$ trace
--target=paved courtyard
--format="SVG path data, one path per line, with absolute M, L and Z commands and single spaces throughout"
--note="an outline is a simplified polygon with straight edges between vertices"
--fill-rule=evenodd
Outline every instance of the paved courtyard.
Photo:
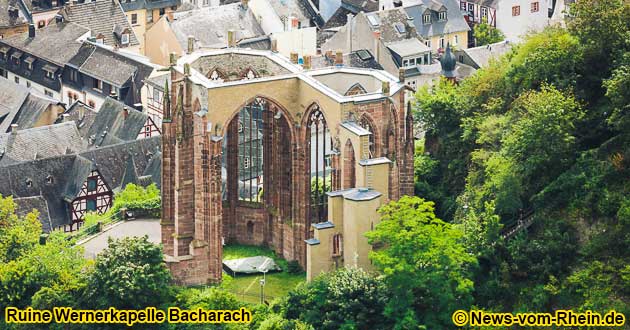
M 149 241 L 155 243 L 160 243 L 160 219 L 135 219 L 137 220 L 126 221 L 118 223 L 91 239 L 81 244 L 85 249 L 84 255 L 87 258 L 93 259 L 99 253 L 108 246 L 108 238 L 116 239 L 121 238 L 148 235 Z

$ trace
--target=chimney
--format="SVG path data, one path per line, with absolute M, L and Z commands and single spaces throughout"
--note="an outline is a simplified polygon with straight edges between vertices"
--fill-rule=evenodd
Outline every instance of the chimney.
M 290 59 L 292 63 L 297 64 L 298 62 L 298 53 L 294 52 L 291 52 L 290 55 Z
M 67 122 L 68 119 L 70 115 L 66 113 L 62 114 L 62 117 L 61 122 L 65 122 L 63 123 Z
M 346 46 L 348 50 L 348 52 L 352 52 L 352 37 L 353 33 L 352 28 L 352 21 L 353 15 L 349 13 L 348 15 L 347 13 L 347 24 L 346 22 L 347 35 Z
M 374 49 L 375 57 L 376 61 L 380 63 L 380 44 L 381 32 L 379 31 L 375 31 L 373 32 L 374 38 Z
M 307 70 L 311 69 L 311 56 L 309 55 L 304 55 L 303 58 L 303 67 L 306 71 Z
M 327 50 L 325 53 L 325 58 L 330 60 L 331 59 L 333 58 L 332 54 L 332 50 Z
M 278 51 L 278 44 L 277 39 L 272 39 L 271 42 L 271 51 L 275 53 L 279 52 Z
M 235 31 L 233 30 L 228 30 L 228 48 L 233 48 L 236 46 Z
M 123 109 L 123 117 L 125 121 L 127 119 L 129 114 L 129 110 L 127 106 L 126 105 Z
M 117 95 L 115 90 L 113 88 L 110 92 L 110 95 L 109 96 L 113 99 L 117 99 Z
M 246 10 L 248 9 L 248 4 L 249 0 L 241 0 L 241 7 Z
M 15 135 L 16 133 L 17 135 L 18 128 L 18 124 L 12 124 L 10 125 L 11 129 L 11 134 Z
M 32 23 L 30 23 L 28 27 L 28 33 L 29 39 L 31 39 L 35 38 L 35 25 Z
M 193 36 L 188 36 L 187 42 L 188 40 L 187 49 L 187 54 L 191 54 L 194 50 L 194 46 L 195 40 Z
M 390 92 L 390 86 L 389 81 L 382 81 L 382 93 L 388 95 Z
M 343 66 L 343 54 L 341 50 L 337 50 L 335 57 L 335 66 Z
M 399 80 L 400 83 L 401 81 L 401 83 L 405 81 L 405 69 L 401 67 L 402 68 L 399 68 L 398 76 Z
M 81 121 L 84 118 L 85 114 L 85 110 L 83 106 L 79 106 L 78 108 L 79 118 Z

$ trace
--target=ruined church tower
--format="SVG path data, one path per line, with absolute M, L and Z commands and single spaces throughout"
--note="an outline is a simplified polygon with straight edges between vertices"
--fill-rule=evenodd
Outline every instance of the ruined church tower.
M 171 57 L 171 90 L 165 89 L 164 118 L 162 128 L 162 200 L 161 237 L 166 261 L 176 283 L 183 285 L 198 285 L 221 281 L 222 272 L 221 197 L 221 141 L 212 139 L 203 120 L 193 120 L 199 110 L 198 101 L 192 102 L 192 83 L 189 78 L 190 68 L 186 65 L 183 76 L 173 69 L 175 58 Z

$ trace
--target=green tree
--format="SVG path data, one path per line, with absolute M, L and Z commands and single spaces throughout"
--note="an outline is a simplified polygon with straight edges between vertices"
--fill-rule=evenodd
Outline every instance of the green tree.
M 82 250 L 66 239 L 62 233 L 53 233 L 44 245 L 38 244 L 41 231 L 41 225 L 36 211 L 24 217 L 20 217 L 15 214 L 15 204 L 11 197 L 4 198 L 0 195 L 0 254 L 2 258 L 0 265 L 0 310 L 10 306 L 22 308 L 29 306 L 39 307 L 60 306 L 59 304 L 72 304 L 83 287 L 83 276 L 89 264 L 84 260 Z M 53 295 L 58 298 L 52 299 Z
M 386 288 L 382 280 L 360 269 L 340 269 L 340 270 L 320 276 L 309 283 L 301 285 L 289 293 L 282 306 L 286 318 L 292 320 L 298 319 L 311 325 L 317 329 L 358 329 L 386 329 L 390 328 L 390 322 L 383 316 L 384 306 L 388 301 Z
M 476 25 L 473 29 L 473 36 L 475 40 L 475 46 L 482 46 L 490 44 L 499 42 L 505 39 L 504 35 L 501 31 L 484 21 L 484 22 Z
M 109 247 L 97 256 L 94 268 L 87 281 L 88 289 L 85 303 L 95 308 L 106 308 L 113 307 L 121 309 L 140 309 L 152 306 L 159 306 L 169 301 L 172 293 L 169 284 L 171 276 L 163 261 L 163 256 L 161 247 L 148 241 L 148 236 L 137 237 L 109 240 Z
M 433 203 L 417 197 L 404 196 L 398 201 L 392 202 L 380 208 L 381 222 L 367 236 L 370 243 L 378 247 L 369 255 L 374 264 L 384 275 L 387 283 L 395 299 L 388 301 L 385 314 L 395 321 L 394 329 L 417 329 L 418 324 L 425 325 L 428 329 L 447 328 L 452 327 L 451 315 L 454 310 L 471 307 L 473 289 L 472 272 L 477 262 L 475 256 L 467 252 L 462 242 L 463 232 L 459 227 L 446 223 L 435 216 Z

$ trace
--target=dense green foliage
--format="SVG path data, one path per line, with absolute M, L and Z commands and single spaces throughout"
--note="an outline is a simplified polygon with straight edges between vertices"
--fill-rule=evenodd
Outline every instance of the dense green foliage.
M 427 131 L 424 145 L 416 148 L 416 194 L 436 202 L 437 214 L 448 222 L 461 223 L 465 248 L 477 257 L 479 267 L 474 276 L 474 305 L 500 311 L 548 311 L 559 308 L 630 311 L 630 280 L 628 262 L 630 258 L 630 227 L 627 222 L 630 202 L 630 57 L 630 2 L 619 0 L 607 1 L 581 0 L 574 5 L 566 29 L 554 27 L 529 36 L 506 55 L 457 85 L 444 81 L 429 89 L 420 90 L 416 95 L 415 116 Z M 508 239 L 499 234 L 529 220 L 533 225 Z
M 169 285 L 171 278 L 170 273 L 163 262 L 163 255 L 160 247 L 148 241 L 148 236 L 140 238 L 135 237 L 109 241 L 109 247 L 97 256 L 94 268 L 87 281 L 88 289 L 86 293 L 88 298 L 86 302 L 95 308 L 107 308 L 111 306 L 121 309 L 140 309 L 152 306 L 159 306 L 169 301 Z
M 425 325 L 428 329 L 447 328 L 452 324 L 451 317 L 452 311 L 469 307 L 472 302 L 473 283 L 470 278 L 476 263 L 475 257 L 466 251 L 462 243 L 463 232 L 458 228 L 439 219 L 435 216 L 432 203 L 417 197 L 404 196 L 398 201 L 390 203 L 380 208 L 381 222 L 367 235 L 369 242 L 379 248 L 372 252 L 370 258 L 375 266 L 383 273 L 390 292 L 396 298 L 389 301 L 386 305 L 385 314 L 394 322 L 394 329 L 416 329 L 418 325 Z
M 74 293 L 81 290 L 84 286 L 84 275 L 89 266 L 83 257 L 82 251 L 66 240 L 62 234 L 52 234 L 45 245 L 39 245 L 39 238 L 41 231 L 41 225 L 36 211 L 24 217 L 20 217 L 15 214 L 15 204 L 11 197 L 6 198 L 0 197 L 0 293 L 0 309 L 10 306 L 24 308 L 28 306 L 39 307 L 46 307 L 55 300 L 66 304 L 74 302 Z
M 499 42 L 505 39 L 504 34 L 499 30 L 487 23 L 487 20 L 481 23 L 474 26 L 473 31 L 473 36 L 475 40 L 475 46 L 482 46 L 490 44 Z
M 389 300 L 386 288 L 383 281 L 371 274 L 359 269 L 350 269 L 338 271 L 318 277 L 311 282 L 300 286 L 289 294 L 282 307 L 285 316 L 289 319 L 298 319 L 314 326 L 315 329 L 329 330 L 344 329 L 388 329 L 391 325 L 391 321 L 384 317 L 384 308 Z

